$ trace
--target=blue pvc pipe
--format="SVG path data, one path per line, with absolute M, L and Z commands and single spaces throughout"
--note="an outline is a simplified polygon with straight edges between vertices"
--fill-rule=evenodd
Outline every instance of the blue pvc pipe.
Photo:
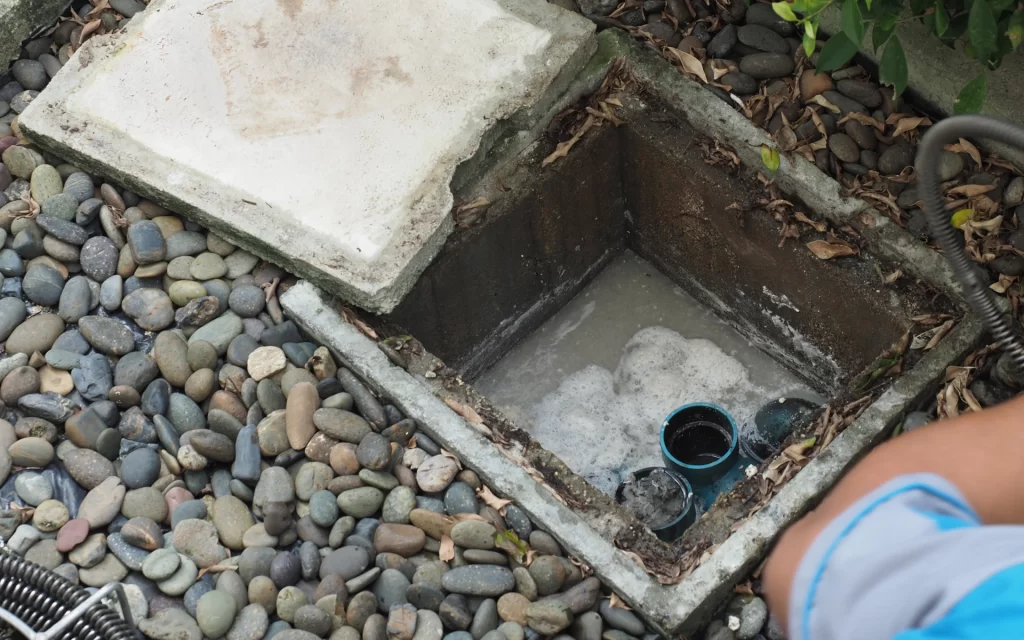
M 716 405 L 708 403 L 691 403 L 678 408 L 668 415 L 662 425 L 659 439 L 663 461 L 668 468 L 678 472 L 688 479 L 694 487 L 711 484 L 726 474 L 736 462 L 739 456 L 739 433 L 735 422 L 728 412 Z M 719 437 L 728 438 L 728 447 L 716 460 L 703 464 L 686 463 L 676 457 L 670 450 L 675 438 L 694 422 L 711 422 L 721 430 L 718 434 L 710 434 L 711 438 Z M 706 453 L 702 451 L 694 451 L 694 454 Z M 702 427 L 710 430 L 712 427 Z

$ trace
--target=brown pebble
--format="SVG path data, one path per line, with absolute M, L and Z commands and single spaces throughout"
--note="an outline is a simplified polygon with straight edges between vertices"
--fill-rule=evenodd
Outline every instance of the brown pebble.
M 286 413 L 286 430 L 290 446 L 297 450 L 303 450 L 316 432 L 313 420 L 313 414 L 319 406 L 320 401 L 318 392 L 313 384 L 306 382 L 301 382 L 294 385 L 287 396 Z
M 129 385 L 119 385 L 111 388 L 108 394 L 108 399 L 112 401 L 121 409 L 127 409 L 137 405 L 141 402 L 141 397 L 138 391 Z
M 394 553 L 404 557 L 412 556 L 422 550 L 425 543 L 425 535 L 424 531 L 412 525 L 386 523 L 378 526 L 374 535 L 373 546 L 377 553 Z
M 127 543 L 139 548 L 151 551 L 163 547 L 164 539 L 160 526 L 148 517 L 135 517 L 124 524 L 120 532 L 122 537 Z
M 826 73 L 816 73 L 814 69 L 807 69 L 801 75 L 799 81 L 800 92 L 802 100 L 807 101 L 811 100 L 825 91 L 832 90 L 834 86 L 832 78 Z
M 164 494 L 164 498 L 166 502 L 168 513 L 172 513 L 175 507 L 184 502 L 194 499 L 194 495 L 186 489 L 182 487 L 175 487 L 168 490 Z
M 333 470 L 338 476 L 353 475 L 359 472 L 360 466 L 356 454 L 356 445 L 348 443 L 338 443 L 332 447 L 330 452 L 329 463 Z
M 67 553 L 80 544 L 88 537 L 90 528 L 88 521 L 82 518 L 76 518 L 69 521 L 59 529 L 56 539 L 56 549 L 62 553 Z
M 321 432 L 317 432 L 309 442 L 305 448 L 304 453 L 308 459 L 326 464 L 330 463 L 332 449 L 339 442 Z
M 52 392 L 62 396 L 71 393 L 74 389 L 74 384 L 70 373 L 65 371 L 54 368 L 49 365 L 45 365 L 38 371 L 39 377 L 39 389 L 41 393 Z
M 244 404 L 238 396 L 228 391 L 221 390 L 216 392 L 211 396 L 209 410 L 218 409 L 222 410 L 230 414 L 245 425 L 247 410 Z

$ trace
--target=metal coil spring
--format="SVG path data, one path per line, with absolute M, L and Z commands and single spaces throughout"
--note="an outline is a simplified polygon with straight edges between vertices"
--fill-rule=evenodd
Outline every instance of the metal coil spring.
M 963 289 L 964 296 L 992 336 L 1010 355 L 1018 371 L 1024 371 L 1024 344 L 1018 336 L 1011 318 L 1000 310 L 989 287 L 989 280 L 965 252 L 963 234 L 952 226 L 941 190 L 939 170 L 940 157 L 946 144 L 954 143 L 961 137 L 984 138 L 1006 142 L 1024 150 L 1024 129 L 1005 121 L 989 117 L 969 115 L 947 118 L 930 127 L 921 140 L 915 163 L 920 187 L 919 193 L 923 200 L 927 219 L 931 233 L 938 241 L 946 258 Z
M 60 576 L 32 563 L 12 555 L 0 554 L 0 606 L 20 618 L 29 626 L 39 632 L 45 631 L 68 615 L 71 611 L 90 597 L 89 592 L 72 584 Z M 135 640 L 138 634 L 114 611 L 101 603 L 91 607 L 60 636 L 76 640 Z

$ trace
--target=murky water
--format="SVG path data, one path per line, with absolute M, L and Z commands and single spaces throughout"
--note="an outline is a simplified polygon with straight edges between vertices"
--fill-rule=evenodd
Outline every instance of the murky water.
M 785 396 L 798 396 L 820 401 L 819 395 L 716 317 L 647 262 L 629 251 L 617 258 L 580 294 L 473 384 L 533 437 L 596 486 L 611 495 L 623 477 L 634 469 L 662 465 L 658 443 L 660 424 L 666 415 L 681 404 L 701 401 L 717 403 L 730 412 L 742 430 L 763 403 Z

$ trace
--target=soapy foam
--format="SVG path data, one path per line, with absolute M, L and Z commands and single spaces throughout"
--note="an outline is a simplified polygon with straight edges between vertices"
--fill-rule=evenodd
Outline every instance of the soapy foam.
M 590 482 L 610 495 L 629 473 L 643 467 L 662 466 L 658 441 L 661 422 L 675 407 L 691 402 L 713 402 L 728 410 L 742 431 L 762 404 L 789 394 L 821 401 L 805 385 L 637 256 L 628 252 L 615 260 L 577 297 L 473 384 L 511 419 Z

